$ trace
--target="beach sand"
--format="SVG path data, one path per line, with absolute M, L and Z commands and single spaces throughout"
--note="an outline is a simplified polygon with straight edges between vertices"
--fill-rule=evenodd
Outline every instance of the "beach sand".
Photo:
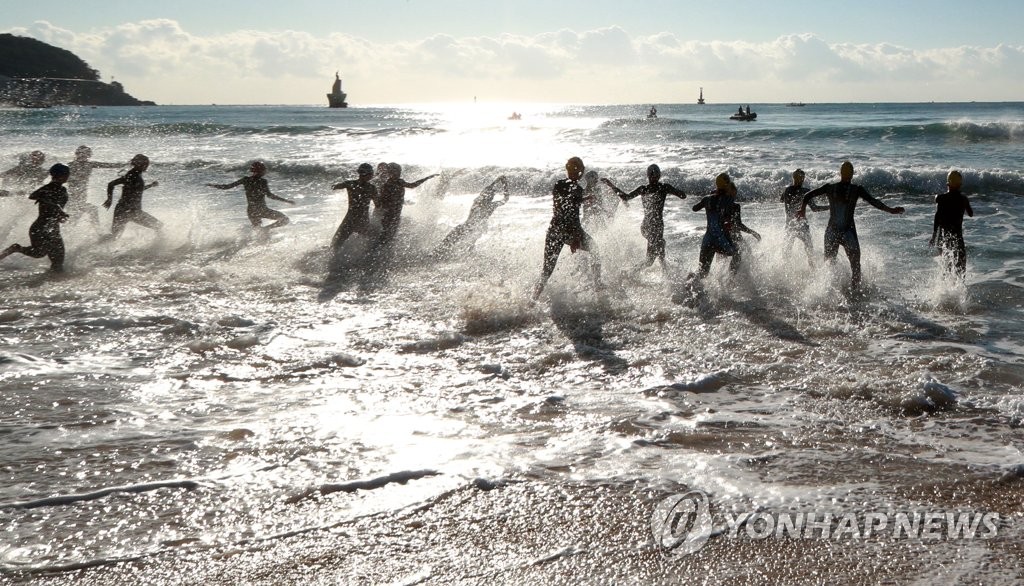
M 1024 578 L 1024 543 L 1021 539 L 1021 480 L 972 479 L 940 485 L 923 484 L 892 488 L 889 502 L 913 502 L 937 510 L 972 510 L 999 513 L 999 535 L 990 539 L 961 540 L 892 538 L 839 540 L 779 538 L 713 537 L 696 553 L 675 557 L 661 550 L 651 538 L 650 519 L 656 504 L 671 493 L 617 484 L 552 483 L 527 479 L 496 485 L 479 481 L 414 507 L 359 518 L 333 526 L 231 547 L 182 548 L 134 560 L 56 574 L 7 576 L 17 582 L 54 585 L 167 584 L 524 584 L 801 584 L 1014 583 Z M 323 502 L 349 495 L 315 496 Z

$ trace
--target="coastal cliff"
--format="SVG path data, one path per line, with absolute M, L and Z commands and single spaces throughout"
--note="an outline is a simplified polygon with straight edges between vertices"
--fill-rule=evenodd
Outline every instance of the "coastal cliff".
M 105 83 L 99 80 L 99 72 L 71 52 L 34 39 L 7 34 L 0 34 L 0 104 L 28 107 L 45 107 L 65 105 L 106 106 L 125 106 L 154 105 L 153 102 L 139 100 L 124 91 L 123 86 L 118 82 Z

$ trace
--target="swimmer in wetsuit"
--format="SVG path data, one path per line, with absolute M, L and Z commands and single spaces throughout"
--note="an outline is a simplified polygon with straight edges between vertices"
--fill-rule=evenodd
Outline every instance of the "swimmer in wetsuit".
M 356 233 L 368 236 L 373 232 L 370 223 L 370 205 L 376 201 L 378 196 L 377 186 L 373 183 L 374 173 L 372 165 L 364 163 L 357 168 L 357 179 L 351 179 L 335 184 L 332 189 L 346 189 L 348 196 L 348 209 L 339 227 L 333 237 L 331 245 L 333 250 L 338 251 L 349 237 Z
M 824 196 L 828 198 L 830 215 L 824 237 L 824 257 L 827 262 L 834 263 L 840 246 L 844 248 L 850 263 L 852 276 L 850 285 L 854 289 L 859 288 L 861 281 L 860 248 L 854 218 L 855 207 L 858 198 L 863 199 L 876 208 L 894 214 L 903 214 L 904 207 L 891 207 L 871 196 L 862 186 L 851 183 L 854 172 L 852 163 L 847 161 L 842 164 L 840 172 L 841 177 L 840 182 L 824 185 L 808 192 L 804 196 L 797 217 L 805 219 L 806 205 L 817 196 Z
M 692 208 L 694 212 L 704 210 L 706 214 L 706 231 L 701 244 L 699 255 L 699 267 L 696 277 L 703 280 L 709 273 L 715 253 L 731 256 L 730 269 L 734 274 L 738 269 L 742 256 L 741 251 L 730 238 L 728 222 L 733 211 L 735 190 L 731 180 L 727 174 L 721 173 L 715 179 L 716 191 L 710 195 L 705 197 Z
M 935 196 L 936 210 L 933 226 L 933 232 L 929 242 L 929 246 L 937 246 L 939 251 L 947 258 L 947 268 L 963 280 L 966 273 L 966 248 L 963 236 L 963 222 L 964 214 L 973 217 L 973 210 L 967 197 L 961 193 L 962 181 L 962 175 L 957 169 L 949 172 L 947 179 L 948 193 Z
M 466 221 L 453 229 L 433 251 L 435 257 L 444 258 L 471 249 L 475 243 L 485 231 L 490 217 L 497 208 L 508 202 L 510 196 L 508 182 L 506 176 L 500 176 L 483 190 L 473 202 Z M 503 190 L 503 200 L 494 201 L 494 197 L 499 187 Z
M 553 215 L 546 234 L 544 250 L 544 257 L 541 276 L 534 288 L 532 299 L 537 301 L 554 270 L 561 251 L 565 245 L 569 245 L 571 252 L 582 250 L 589 252 L 591 256 L 591 264 L 596 283 L 600 286 L 600 264 L 596 243 L 583 229 L 580 219 L 580 208 L 584 199 L 584 189 L 579 183 L 585 169 L 583 162 L 579 157 L 572 157 L 565 164 L 567 179 L 558 180 L 552 189 L 553 203 Z
M 646 261 L 638 266 L 637 270 L 649 267 L 657 260 L 660 264 L 663 271 L 666 269 L 665 258 L 664 221 L 663 216 L 665 203 L 668 195 L 673 195 L 681 199 L 685 199 L 686 195 L 683 191 L 669 184 L 661 182 L 661 171 L 657 164 L 650 164 L 646 170 L 648 183 L 637 187 L 629 193 L 623 191 L 607 178 L 602 179 L 603 183 L 608 186 L 625 202 L 640 195 L 644 211 L 644 215 L 641 225 L 641 233 L 647 241 Z
M 757 241 L 761 241 L 761 237 L 759 233 L 744 224 L 741 217 L 741 206 L 735 200 L 737 196 L 737 188 L 735 183 L 731 183 L 728 189 L 733 202 L 730 207 L 726 212 L 723 223 L 729 238 L 738 249 L 743 248 L 743 254 L 750 251 L 750 246 L 745 241 L 743 237 L 743 233 L 750 233 Z
M 381 231 L 375 242 L 371 245 L 370 260 L 374 263 L 379 263 L 383 256 L 389 252 L 393 246 L 401 220 L 402 211 L 405 204 L 405 188 L 416 188 L 428 180 L 437 176 L 437 174 L 430 175 L 413 182 L 407 182 L 401 177 L 402 169 L 398 163 L 388 163 L 384 182 L 379 191 L 374 215 L 379 217 L 381 224 Z
M 7 196 L 29 192 L 35 189 L 49 177 L 48 171 L 41 166 L 45 161 L 45 153 L 35 150 L 20 157 L 17 165 L 1 173 L 0 177 L 6 190 L 0 191 L 0 196 Z
M 251 175 L 239 179 L 229 184 L 206 184 L 207 187 L 225 190 L 243 185 L 247 203 L 247 215 L 253 229 L 261 229 L 268 230 L 281 227 L 288 224 L 290 220 L 284 213 L 271 209 L 267 206 L 266 199 L 268 198 L 290 204 L 295 204 L 293 200 L 280 197 L 271 192 L 267 181 L 264 176 L 267 170 L 266 165 L 261 161 L 254 161 L 250 167 Z M 273 220 L 273 223 L 264 227 L 261 223 L 263 219 Z
M 70 175 L 69 167 L 59 163 L 52 166 L 49 171 L 51 181 L 33 192 L 28 198 L 37 203 L 39 215 L 29 228 L 30 246 L 26 247 L 19 244 L 14 244 L 0 252 L 0 260 L 14 253 L 20 253 L 33 258 L 48 256 L 51 262 L 51 270 L 57 272 L 62 271 L 65 257 L 65 247 L 60 231 L 60 224 L 69 218 L 64 209 L 68 202 L 68 192 L 64 186 Z
M 70 171 L 70 177 L 66 185 L 69 197 L 67 209 L 74 221 L 80 218 L 88 219 L 93 226 L 99 228 L 99 213 L 98 206 L 88 203 L 88 184 L 93 170 L 99 168 L 118 168 L 123 165 L 119 163 L 107 163 L 91 161 L 92 150 L 89 146 L 82 145 L 75 150 L 74 158 L 69 165 Z
M 810 190 L 803 186 L 805 174 L 801 169 L 797 169 L 792 173 L 793 184 L 787 187 L 779 198 L 784 205 L 786 217 L 785 236 L 787 256 L 795 239 L 799 239 L 803 244 L 808 257 L 808 262 L 814 266 L 813 249 L 809 226 L 806 218 L 797 216 L 803 201 L 803 196 Z M 810 207 L 812 211 L 825 211 L 829 207 L 818 205 L 810 201 Z
M 120 199 L 114 208 L 114 212 L 111 232 L 105 239 L 116 239 L 121 236 L 128 222 L 134 222 L 158 232 L 162 230 L 163 224 L 151 215 L 142 210 L 142 197 L 145 190 L 155 187 L 160 184 L 155 181 L 147 185 L 144 181 L 142 175 L 148 168 L 150 162 L 148 157 L 142 154 L 136 154 L 130 162 L 131 168 L 122 176 L 108 183 L 107 190 L 107 199 L 102 203 L 103 207 L 109 209 L 112 203 L 114 188 L 118 185 L 122 185 L 122 191 Z

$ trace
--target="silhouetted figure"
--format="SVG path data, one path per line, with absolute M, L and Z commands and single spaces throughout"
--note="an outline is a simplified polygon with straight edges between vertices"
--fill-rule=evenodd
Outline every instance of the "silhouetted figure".
M 59 163 L 52 166 L 49 171 L 51 181 L 33 192 L 28 198 L 34 200 L 38 207 L 38 217 L 29 228 L 30 246 L 26 247 L 19 244 L 13 244 L 0 253 L 0 260 L 14 253 L 19 253 L 35 258 L 49 257 L 52 271 L 62 271 L 65 258 L 65 247 L 60 231 L 60 224 L 69 218 L 64 209 L 68 202 L 68 192 L 64 186 L 70 175 L 69 167 Z
M 704 210 L 706 214 L 706 230 L 700 247 L 697 277 L 701 280 L 709 274 L 712 262 L 716 253 L 732 257 L 730 264 L 730 270 L 735 273 L 738 269 L 742 256 L 741 251 L 730 238 L 728 223 L 735 204 L 733 186 L 732 182 L 727 174 L 721 173 L 715 179 L 716 189 L 714 193 L 705 197 L 691 208 L 696 212 Z
M 142 210 L 142 198 L 145 190 L 155 187 L 160 183 L 155 181 L 147 185 L 144 181 L 142 174 L 148 169 L 150 162 L 148 157 L 142 154 L 137 154 L 130 161 L 131 168 L 122 176 L 108 183 L 107 190 L 107 199 L 102 203 L 103 207 L 109 209 L 112 203 L 114 188 L 118 185 L 122 186 L 121 196 L 114 209 L 111 233 L 106 239 L 117 239 L 122 235 L 127 223 L 133 222 L 154 230 L 159 233 L 163 226 L 160 221 Z
M 271 192 L 267 181 L 264 176 L 267 170 L 266 165 L 261 161 L 254 161 L 250 167 L 250 175 L 239 179 L 229 184 L 205 184 L 209 187 L 224 190 L 234 188 L 240 185 L 244 187 L 247 204 L 247 216 L 253 229 L 263 229 L 268 231 L 288 224 L 290 220 L 284 213 L 269 208 L 266 202 L 267 198 L 291 204 L 295 204 L 293 200 L 280 197 Z M 265 227 L 261 223 L 264 218 L 273 222 Z
M 20 156 L 18 165 L 0 173 L 0 178 L 5 189 L 0 192 L 0 196 L 6 196 L 27 193 L 35 189 L 49 177 L 47 170 L 42 167 L 46 157 L 43 152 L 36 150 Z
M 813 249 L 808 222 L 805 218 L 798 215 L 803 202 L 803 196 L 810 190 L 803 186 L 805 174 L 800 168 L 792 173 L 793 184 L 787 187 L 779 198 L 784 205 L 786 217 L 785 238 L 787 256 L 795 239 L 799 239 L 803 243 L 810 265 L 814 266 Z M 810 202 L 811 211 L 822 211 L 827 210 L 828 206 L 820 206 Z
M 641 233 L 647 241 L 646 261 L 636 268 L 640 269 L 649 267 L 657 260 L 665 271 L 664 208 L 668 195 L 673 195 L 681 199 L 685 199 L 686 195 L 684 191 L 666 183 L 661 183 L 661 171 L 657 164 L 650 164 L 647 169 L 648 183 L 637 187 L 627 194 L 606 178 L 601 181 L 613 190 L 625 202 L 640 195 L 644 210 L 644 215 L 641 225 Z
M 830 215 L 824 238 L 824 257 L 827 262 L 834 263 L 839 247 L 843 247 L 849 259 L 852 274 L 851 285 L 853 289 L 859 288 L 861 281 L 860 246 L 854 219 L 855 208 L 858 198 L 863 199 L 876 208 L 894 214 L 904 213 L 903 207 L 890 207 L 870 195 L 862 186 L 851 183 L 855 171 L 851 162 L 847 161 L 842 164 L 840 172 L 841 176 L 840 182 L 824 185 L 805 194 L 798 215 L 804 218 L 806 205 L 814 198 L 822 195 L 828 198 Z
M 346 189 L 348 196 L 348 208 L 345 216 L 333 237 L 331 245 L 333 250 L 338 251 L 350 236 L 357 233 L 369 237 L 373 232 L 370 221 L 370 205 L 375 202 L 378 196 L 377 186 L 373 184 L 374 172 L 372 165 L 364 163 L 357 168 L 357 179 L 350 179 L 333 185 L 333 190 Z
M 88 184 L 93 170 L 99 168 L 118 168 L 123 165 L 119 163 L 108 163 L 91 161 L 92 149 L 82 144 L 75 151 L 73 160 L 69 163 L 70 177 L 66 185 L 69 197 L 67 210 L 73 221 L 83 217 L 96 227 L 99 228 L 99 211 L 98 206 L 88 203 Z
M 973 210 L 967 197 L 961 193 L 962 181 L 962 174 L 956 170 L 952 170 L 947 177 L 947 193 L 935 196 L 936 210 L 933 225 L 933 232 L 929 242 L 929 246 L 937 246 L 939 251 L 947 260 L 947 269 L 963 280 L 966 273 L 966 247 L 963 236 L 963 222 L 964 214 L 973 217 Z
M 509 188 L 506 176 L 500 176 L 483 190 L 473 201 L 467 220 L 452 230 L 433 251 L 434 256 L 444 258 L 464 253 L 470 250 L 486 230 L 489 219 L 496 209 L 506 203 L 509 198 Z M 503 199 L 499 201 L 494 201 L 494 197 L 499 187 L 503 192 Z

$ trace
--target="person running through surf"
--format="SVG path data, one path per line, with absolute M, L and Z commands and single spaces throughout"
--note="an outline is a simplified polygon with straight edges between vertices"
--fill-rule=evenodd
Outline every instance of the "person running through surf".
M 338 251 L 349 237 L 357 233 L 369 237 L 373 232 L 370 220 L 370 206 L 377 200 L 378 191 L 376 186 L 373 182 L 374 172 L 373 166 L 368 163 L 362 163 L 357 169 L 357 178 L 345 180 L 334 185 L 333 190 L 346 189 L 348 197 L 348 207 L 347 212 L 332 239 L 331 246 L 334 251 Z
M 947 184 L 948 190 L 945 194 L 937 195 L 935 199 L 936 207 L 932 235 L 929 241 L 929 247 L 936 247 L 946 260 L 947 269 L 962 280 L 966 277 L 966 247 L 963 235 L 963 220 L 965 214 L 973 218 L 974 212 L 967 197 L 961 193 L 963 179 L 960 171 L 952 170 L 947 174 Z
M 510 196 L 508 182 L 506 176 L 500 176 L 483 190 L 472 203 L 467 220 L 452 230 L 432 252 L 435 257 L 444 258 L 469 251 L 486 230 L 490 216 L 500 207 L 508 202 Z M 494 202 L 494 197 L 500 187 L 503 193 L 503 199 Z
M 156 181 L 146 185 L 142 175 L 149 167 L 150 161 L 148 157 L 142 154 L 137 154 L 130 161 L 131 168 L 122 176 L 108 183 L 107 190 L 107 198 L 102 204 L 104 208 L 109 209 L 112 205 L 114 188 L 119 185 L 123 186 L 121 196 L 114 209 L 111 233 L 104 239 L 118 239 L 123 233 L 125 228 L 130 221 L 136 223 L 160 233 L 163 227 L 162 223 L 154 217 L 142 210 L 142 199 L 144 191 L 160 184 Z
M 696 277 L 701 280 L 709 274 L 715 254 L 722 254 L 731 257 L 730 269 L 733 273 L 737 272 L 742 258 L 742 253 L 730 237 L 728 223 L 733 212 L 734 198 L 733 184 L 729 176 L 725 172 L 716 176 L 715 183 L 716 188 L 713 193 L 703 198 L 691 208 L 694 212 L 705 211 L 706 215 L 706 230 L 703 237 L 699 253 L 699 265 Z
M 824 238 L 824 258 L 829 264 L 834 264 L 839 248 L 842 247 L 846 252 L 851 268 L 851 288 L 856 290 L 860 287 L 862 276 L 860 259 L 861 253 L 854 217 L 855 207 L 858 199 L 863 199 L 874 207 L 894 215 L 904 213 L 904 207 L 891 207 L 873 197 L 860 185 L 852 184 L 854 169 L 852 162 L 846 161 L 841 165 L 839 182 L 824 185 L 808 192 L 804 196 L 797 217 L 805 219 L 806 207 L 810 201 L 819 196 L 828 197 L 830 215 Z
M 596 284 L 600 287 L 600 262 L 596 243 L 583 229 L 580 219 L 580 208 L 584 199 L 584 188 L 578 183 L 585 171 L 584 162 L 578 157 L 571 157 L 565 165 L 567 177 L 556 182 L 552 189 L 553 203 L 553 213 L 545 238 L 543 266 L 540 278 L 534 288 L 532 298 L 535 302 L 540 296 L 547 282 L 553 273 L 562 248 L 568 244 L 572 253 L 582 249 L 591 255 L 591 265 Z
M 0 252 L 0 260 L 16 252 L 34 258 L 49 257 L 52 271 L 59 272 L 63 270 L 65 255 L 65 248 L 60 229 L 60 224 L 67 220 L 69 216 L 64 210 L 69 198 L 65 185 L 70 175 L 69 166 L 57 163 L 48 170 L 52 181 L 37 189 L 28 197 L 38 205 L 38 217 L 31 225 L 29 230 L 30 246 L 13 244 Z
M 66 185 L 69 197 L 67 209 L 73 221 L 84 218 L 97 228 L 99 227 L 99 211 L 98 206 L 88 203 L 88 184 L 94 169 L 103 168 L 113 169 L 122 167 L 122 163 L 110 163 L 91 161 L 92 149 L 84 144 L 76 148 L 73 160 L 69 163 L 70 177 Z
M 784 204 L 786 219 L 785 238 L 787 257 L 795 240 L 799 240 L 803 243 L 810 265 L 814 266 L 813 246 L 810 235 L 809 225 L 806 219 L 797 216 L 803 201 L 803 196 L 810 190 L 803 185 L 805 177 L 804 170 L 796 169 L 792 174 L 793 183 L 784 190 L 780 197 L 780 201 Z M 810 205 L 811 211 L 826 211 L 828 207 L 815 204 L 811 201 Z
M 649 267 L 657 260 L 660 264 L 662 271 L 666 271 L 665 258 L 664 220 L 664 208 L 668 195 L 673 195 L 681 199 L 685 199 L 686 195 L 684 191 L 666 183 L 661 183 L 661 171 L 659 166 L 651 163 L 646 170 L 648 183 L 637 187 L 628 193 L 621 190 L 609 179 L 603 177 L 602 182 L 609 187 L 625 202 L 640 195 L 644 211 L 644 215 L 641 225 L 641 233 L 647 241 L 646 261 L 637 266 L 637 270 Z
M 287 225 L 291 221 L 284 213 L 269 208 L 266 202 L 267 198 L 291 204 L 295 204 L 293 200 L 277 196 L 271 192 L 265 176 L 267 169 L 266 165 L 261 161 L 254 161 L 250 167 L 250 175 L 227 184 L 219 184 L 207 183 L 207 187 L 224 190 L 234 188 L 240 185 L 243 186 L 247 203 L 247 216 L 253 229 L 267 231 Z M 272 220 L 271 224 L 263 226 L 262 219 Z

